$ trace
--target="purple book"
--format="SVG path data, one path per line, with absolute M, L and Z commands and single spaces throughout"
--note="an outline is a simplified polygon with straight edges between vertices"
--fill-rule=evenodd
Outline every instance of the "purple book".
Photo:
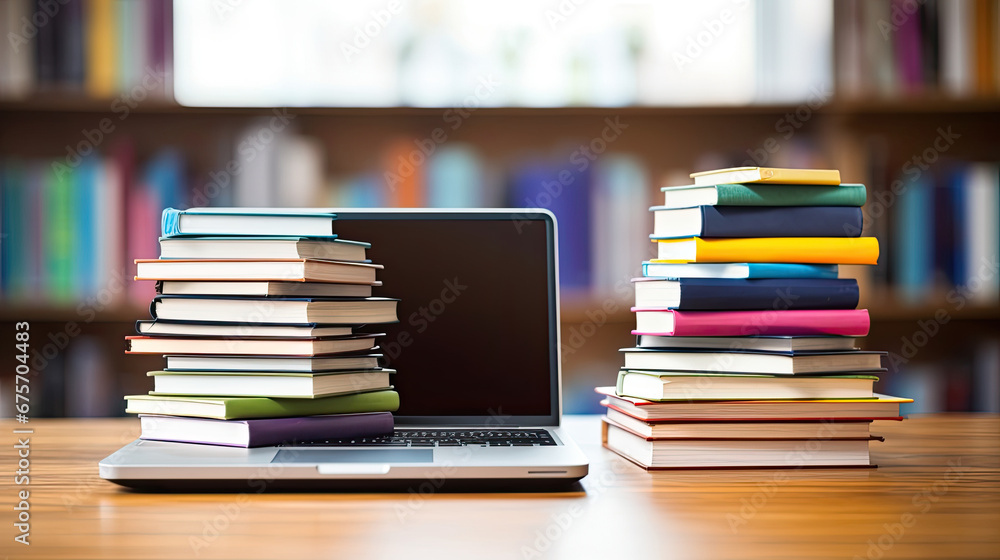
M 203 418 L 154 415 L 140 415 L 141 429 L 140 439 L 241 447 L 260 447 L 300 441 L 325 440 L 374 436 L 392 433 L 394 425 L 393 416 L 388 412 L 367 413 L 281 418 L 240 420 L 223 420 Z

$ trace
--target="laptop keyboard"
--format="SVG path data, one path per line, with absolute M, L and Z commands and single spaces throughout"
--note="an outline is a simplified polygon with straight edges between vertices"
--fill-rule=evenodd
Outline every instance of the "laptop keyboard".
M 334 446 L 442 447 L 475 446 L 503 447 L 524 446 L 556 446 L 555 442 L 547 430 L 396 430 L 390 435 L 373 437 L 318 440 L 281 444 L 285 447 Z

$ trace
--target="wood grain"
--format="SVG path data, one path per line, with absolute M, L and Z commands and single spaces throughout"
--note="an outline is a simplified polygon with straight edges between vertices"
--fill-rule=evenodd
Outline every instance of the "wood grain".
M 12 558 L 523 558 L 618 558 L 637 556 L 660 558 L 1000 558 L 1000 416 L 940 415 L 876 423 L 873 431 L 888 438 L 873 447 L 877 470 L 838 470 L 682 471 L 647 473 L 600 447 L 597 417 L 567 417 L 567 424 L 591 460 L 591 473 L 576 491 L 563 494 L 326 494 L 146 494 L 127 492 L 97 477 L 97 461 L 137 436 L 136 419 L 87 420 L 83 419 L 31 420 L 31 546 L 14 543 L 13 507 L 17 489 L 10 474 L 16 466 L 13 429 L 26 427 L 9 421 L 0 422 L 0 433 L 6 434 L 0 458 L 5 475 L 0 501 L 4 531 L 0 554 Z

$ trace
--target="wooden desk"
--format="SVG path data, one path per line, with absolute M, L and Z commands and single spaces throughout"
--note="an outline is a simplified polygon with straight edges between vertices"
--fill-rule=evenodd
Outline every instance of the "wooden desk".
M 8 421 L 0 422 L 3 480 L 0 515 L 4 532 L 0 554 L 15 558 L 394 558 L 663 558 L 1000 558 L 1000 417 L 964 415 L 914 418 L 902 423 L 880 422 L 874 431 L 888 438 L 873 448 L 878 470 L 645 472 L 600 447 L 597 417 L 568 417 L 567 424 L 591 459 L 591 472 L 577 492 L 565 494 L 355 494 L 175 495 L 130 493 L 97 478 L 97 461 L 138 435 L 136 419 L 90 420 L 31 420 L 31 546 L 14 543 L 13 502 L 17 488 L 10 476 L 16 465 L 11 430 L 25 426 Z

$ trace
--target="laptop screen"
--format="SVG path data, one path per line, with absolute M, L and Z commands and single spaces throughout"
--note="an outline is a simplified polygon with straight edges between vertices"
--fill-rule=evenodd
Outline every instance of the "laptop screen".
M 365 331 L 385 331 L 387 336 L 379 342 L 386 366 L 398 370 L 392 381 L 401 398 L 396 422 L 401 425 L 421 423 L 494 426 L 503 425 L 556 424 L 558 413 L 556 364 L 555 277 L 551 252 L 552 225 L 546 215 L 491 212 L 388 212 L 340 211 L 334 229 L 342 239 L 370 242 L 369 259 L 386 267 L 377 274 L 383 285 L 374 289 L 374 295 L 399 298 L 398 324 L 366 326 Z

